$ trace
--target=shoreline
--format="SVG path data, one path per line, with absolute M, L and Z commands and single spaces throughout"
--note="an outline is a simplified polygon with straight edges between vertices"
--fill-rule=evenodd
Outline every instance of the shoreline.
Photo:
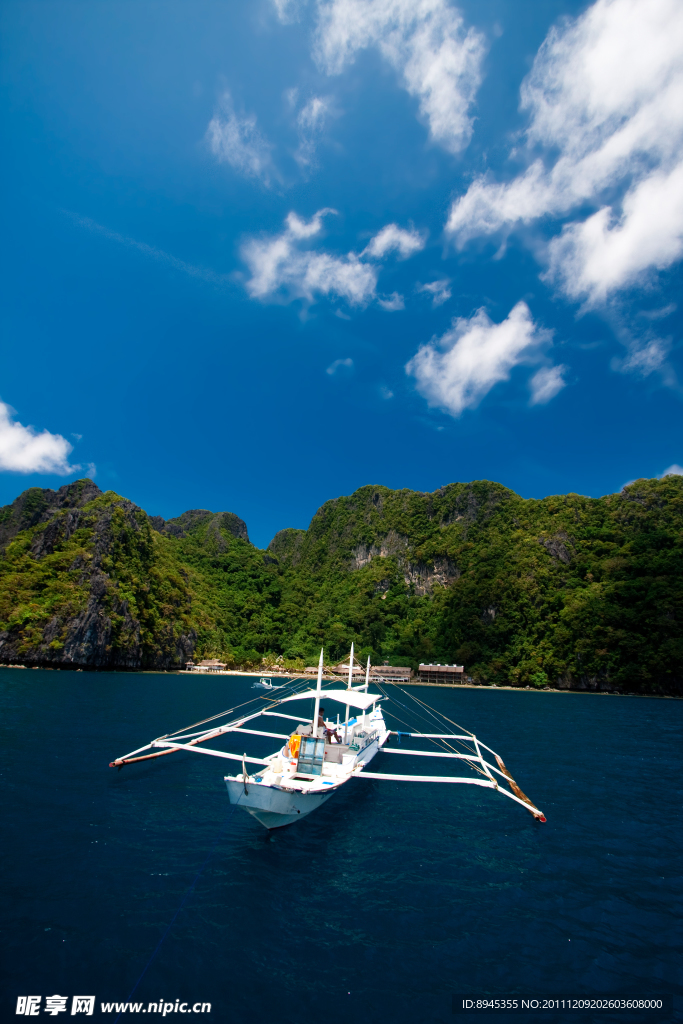
M 17 664 L 0 664 L 0 669 L 9 669 L 55 671 L 129 673 L 161 675 L 177 675 L 206 677 L 229 676 L 260 678 L 281 679 L 284 686 L 293 679 L 309 679 L 315 683 L 315 676 L 294 673 L 287 675 L 276 672 L 226 670 L 218 672 L 194 672 L 183 669 L 131 669 L 119 668 L 105 669 L 59 666 L 32 666 Z M 579 694 L 601 696 L 635 697 L 657 699 L 683 700 L 683 695 L 613 691 L 549 687 L 537 688 L 490 684 L 459 683 L 455 684 L 416 682 L 400 683 L 401 687 L 422 687 L 434 689 L 470 689 L 482 691 L 501 691 L 531 693 Z M 323 682 L 339 681 L 341 677 L 334 675 L 323 675 Z M 399 685 L 387 680 L 384 685 Z

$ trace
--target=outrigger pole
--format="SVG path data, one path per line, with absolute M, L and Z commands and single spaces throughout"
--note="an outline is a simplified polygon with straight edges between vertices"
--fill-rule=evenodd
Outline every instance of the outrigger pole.
M 352 777 L 393 781 L 468 784 L 496 790 L 525 808 L 537 821 L 544 822 L 546 817 L 521 790 L 499 755 L 473 734 L 403 732 L 387 731 L 381 715 L 382 731 L 372 743 L 378 744 L 374 751 L 366 744 L 371 756 L 359 760 L 337 779 L 338 785 Z M 127 764 L 167 755 L 178 750 L 242 762 L 242 783 L 246 783 L 246 764 L 253 764 L 272 769 L 274 754 L 267 758 L 251 757 L 199 746 L 212 739 L 237 734 L 246 734 L 288 741 L 289 735 L 247 727 L 262 715 L 304 724 L 309 720 L 304 716 L 286 714 L 275 709 L 288 702 L 314 698 L 313 737 L 317 739 L 321 696 L 346 704 L 344 740 L 348 741 L 350 706 L 363 711 L 363 730 L 366 726 L 366 710 L 383 697 L 368 693 L 370 666 L 369 658 L 364 682 L 353 688 L 354 649 L 352 644 L 347 689 L 322 690 L 323 661 L 324 651 L 320 653 L 316 688 L 292 693 L 285 697 L 265 698 L 269 704 L 255 712 L 244 713 L 223 725 L 217 725 L 219 720 L 239 710 L 234 708 L 157 739 L 111 762 L 110 767 L 120 768 Z M 397 756 L 432 757 L 463 762 L 484 778 L 470 778 L 454 776 L 394 774 L 364 770 L 374 755 L 380 752 Z M 449 740 L 474 746 L 465 753 L 453 750 L 414 750 L 386 747 L 385 742 L 392 735 L 423 739 L 445 743 L 450 747 Z M 263 780 L 264 772 L 258 772 L 259 791 L 269 789 Z M 494 763 L 487 761 L 484 751 L 493 756 Z M 306 787 L 305 779 L 297 788 Z M 281 789 L 279 779 L 275 789 Z M 360 738 L 367 740 L 364 731 Z

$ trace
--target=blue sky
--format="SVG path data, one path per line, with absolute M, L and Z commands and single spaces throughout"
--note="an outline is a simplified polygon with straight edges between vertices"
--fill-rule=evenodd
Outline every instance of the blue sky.
M 231 510 L 246 520 L 253 541 L 263 547 L 283 526 L 305 527 L 322 502 L 371 482 L 428 491 L 452 481 L 491 478 L 530 498 L 571 491 L 598 496 L 635 478 L 682 470 L 680 360 L 683 199 L 683 10 L 676 0 L 601 0 L 594 4 L 525 0 L 351 0 L 93 3 L 21 1 L 2 5 L 3 277 L 0 433 L 0 504 L 32 485 L 55 487 L 86 474 L 167 519 L 191 507 Z

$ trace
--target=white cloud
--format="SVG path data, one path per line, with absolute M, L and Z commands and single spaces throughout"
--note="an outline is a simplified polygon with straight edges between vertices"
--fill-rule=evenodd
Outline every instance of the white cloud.
M 676 311 L 677 307 L 677 304 L 672 302 L 660 308 L 649 310 L 640 309 L 637 314 L 646 320 L 653 321 L 666 318 Z
M 622 359 L 612 359 L 612 369 L 622 372 L 635 373 L 645 378 L 654 372 L 658 371 L 670 374 L 670 367 L 667 367 L 666 358 L 670 349 L 670 344 L 668 340 L 655 337 L 647 339 L 629 339 L 624 336 L 623 340 L 628 350 L 627 355 Z
M 329 214 L 336 215 L 337 211 L 332 208 L 323 208 L 315 213 L 311 220 L 307 222 L 298 217 L 293 211 L 289 213 L 285 219 L 288 233 L 294 238 L 298 240 L 311 238 L 320 233 L 323 227 L 322 218 Z
M 417 291 L 421 293 L 426 293 L 432 295 L 432 307 L 438 307 L 451 298 L 450 279 L 444 278 L 422 285 L 418 286 Z
M 395 249 L 406 255 L 425 244 L 418 233 L 405 231 L 392 224 L 382 229 L 361 254 L 352 251 L 340 257 L 328 252 L 301 248 L 300 243 L 312 240 L 322 231 L 323 217 L 337 211 L 327 208 L 318 211 L 308 222 L 291 211 L 286 218 L 284 231 L 278 235 L 249 239 L 242 247 L 241 254 L 252 274 L 245 287 L 252 298 L 264 300 L 278 298 L 287 301 L 298 298 L 312 303 L 316 295 L 332 295 L 345 299 L 352 305 L 361 306 L 376 298 L 378 268 L 362 259 L 373 255 L 378 258 Z M 378 299 L 378 304 L 388 312 L 405 308 L 403 297 L 395 292 Z
M 312 238 L 322 230 L 322 215 L 333 211 L 321 210 L 308 222 L 301 220 L 294 212 L 287 215 L 285 230 L 279 235 L 249 240 L 242 248 L 242 257 L 252 273 L 245 285 L 252 298 L 264 300 L 278 296 L 288 299 L 300 298 L 313 303 L 316 294 L 333 295 L 346 299 L 351 305 L 364 305 L 376 296 L 377 270 L 372 266 L 360 261 L 358 255 L 352 252 L 340 257 L 326 252 L 299 249 L 298 243 Z
M 378 304 L 386 311 L 390 312 L 403 310 L 405 307 L 404 297 L 397 292 L 393 292 L 389 296 L 377 298 Z
M 230 95 L 226 91 L 221 100 L 220 109 L 209 123 L 206 136 L 210 149 L 219 162 L 227 162 L 240 174 L 260 180 L 264 185 L 269 186 L 274 178 L 279 178 L 271 157 L 271 146 L 258 130 L 256 115 L 250 115 L 240 118 L 235 113 Z
M 65 475 L 73 473 L 81 469 L 80 465 L 70 465 L 67 458 L 74 448 L 65 438 L 57 434 L 52 434 L 45 430 L 39 433 L 31 426 L 26 427 L 11 418 L 15 410 L 0 400 L 0 471 Z
M 394 397 L 394 392 L 389 388 L 385 385 L 381 385 L 379 389 L 381 397 L 385 400 L 389 400 Z
M 543 367 L 536 372 L 529 382 L 532 393 L 530 401 L 530 405 L 545 404 L 558 394 L 566 385 L 563 375 L 568 369 L 565 365 Z
M 678 0 L 599 0 L 580 17 L 552 29 L 537 54 L 534 65 L 522 88 L 522 109 L 530 114 L 525 148 L 518 154 L 529 161 L 527 169 L 505 185 L 480 177 L 451 208 L 446 230 L 460 246 L 474 236 L 488 234 L 547 217 L 564 217 L 588 203 L 598 208 L 593 214 L 568 226 L 549 246 L 549 277 L 571 297 L 593 305 L 604 301 L 611 294 L 642 279 L 649 272 L 669 266 L 683 255 L 683 158 L 683 7 Z M 542 152 L 534 159 L 534 148 Z
M 297 117 L 297 126 L 300 140 L 298 148 L 294 155 L 298 163 L 303 167 L 311 166 L 314 162 L 316 145 L 331 109 L 331 99 L 316 96 L 310 99 L 301 110 Z
M 302 4 L 302 0 L 272 0 L 277 16 L 281 23 L 288 24 L 298 20 L 299 15 Z
M 523 302 L 518 302 L 505 320 L 498 324 L 493 323 L 482 308 L 471 317 L 454 319 L 451 329 L 440 338 L 422 347 L 406 366 L 406 372 L 416 378 L 418 391 L 426 398 L 430 406 L 439 407 L 457 418 L 466 408 L 474 408 L 498 382 L 509 379 L 512 368 L 520 363 L 538 361 L 543 347 L 550 343 L 552 334 L 534 323 L 528 306 Z
M 679 260 L 683 254 L 683 160 L 670 174 L 654 172 L 627 193 L 623 201 L 621 215 L 616 218 L 611 207 L 604 207 L 585 221 L 565 226 L 560 236 L 552 240 L 549 247 L 548 279 L 558 284 L 567 295 L 576 299 L 586 298 L 588 306 L 604 303 L 610 294 L 619 289 L 638 282 L 650 269 L 662 269 Z
M 340 73 L 358 52 L 369 47 L 376 47 L 384 58 L 402 77 L 404 87 L 410 95 L 418 99 L 421 117 L 428 123 L 431 138 L 454 154 L 461 151 L 468 143 L 472 133 L 472 121 L 469 110 L 481 80 L 481 65 L 485 50 L 483 36 L 472 28 L 466 29 L 460 12 L 445 0 L 318 0 L 318 24 L 314 52 L 318 65 L 330 75 Z
M 400 258 L 405 259 L 424 248 L 425 239 L 418 231 L 399 228 L 397 224 L 391 223 L 382 228 L 369 242 L 362 255 L 380 259 L 392 252 L 396 252 Z
M 326 372 L 329 375 L 333 375 L 341 368 L 352 369 L 354 364 L 352 358 L 339 358 L 334 361 L 327 367 Z
M 675 463 L 666 469 L 660 474 L 658 474 L 656 478 L 661 480 L 669 476 L 683 476 L 683 467 Z M 632 484 L 636 483 L 638 478 L 634 478 L 629 480 L 622 485 L 621 490 L 632 485 Z

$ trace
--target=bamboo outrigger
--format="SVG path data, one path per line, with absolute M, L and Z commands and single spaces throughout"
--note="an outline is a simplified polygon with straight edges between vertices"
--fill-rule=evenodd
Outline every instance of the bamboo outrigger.
M 164 735 L 110 763 L 110 767 L 120 768 L 127 764 L 161 757 L 181 750 L 241 762 L 241 773 L 224 776 L 230 802 L 243 808 L 268 829 L 286 826 L 318 808 L 352 778 L 426 783 L 465 784 L 495 790 L 523 807 L 542 823 L 547 819 L 517 785 L 499 755 L 470 732 L 404 732 L 387 729 L 381 705 L 390 700 L 375 677 L 380 693 L 369 693 L 370 663 L 368 659 L 364 684 L 351 685 L 354 661 L 352 644 L 347 687 L 322 690 L 323 653 L 321 649 L 316 688 L 291 693 L 298 679 L 285 688 L 286 696 L 255 698 L 268 701 L 267 706 L 219 725 L 215 723 L 239 709 L 228 710 L 178 732 Z M 453 761 L 470 770 L 471 775 L 415 775 L 365 771 L 378 752 L 401 756 L 438 758 Z M 234 734 L 266 737 L 286 741 L 276 752 L 262 759 L 200 746 L 210 740 Z M 262 716 L 297 723 L 296 729 L 285 734 L 246 727 Z M 313 719 L 280 711 L 286 703 L 314 699 Z M 387 745 L 392 736 L 398 740 L 420 738 L 435 744 L 436 750 L 415 750 Z M 340 703 L 345 709 L 344 723 L 323 717 L 321 699 Z M 432 717 L 449 721 L 413 696 L 417 704 Z M 259 772 L 248 774 L 247 764 L 261 766 Z M 495 765 L 485 758 L 483 750 L 494 757 Z M 350 718 L 350 708 L 357 714 Z

